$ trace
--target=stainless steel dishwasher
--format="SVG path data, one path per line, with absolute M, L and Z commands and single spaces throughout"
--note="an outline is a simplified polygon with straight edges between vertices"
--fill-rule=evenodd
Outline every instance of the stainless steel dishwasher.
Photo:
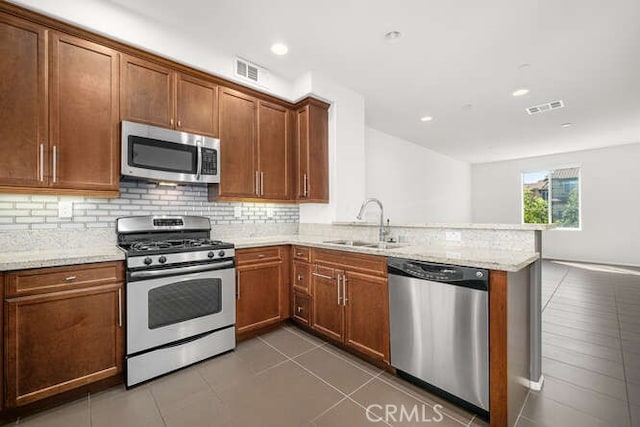
M 391 365 L 397 369 L 399 375 L 413 381 L 434 392 L 487 417 L 489 408 L 488 271 L 483 269 L 437 264 L 397 258 L 388 258 L 391 349 Z

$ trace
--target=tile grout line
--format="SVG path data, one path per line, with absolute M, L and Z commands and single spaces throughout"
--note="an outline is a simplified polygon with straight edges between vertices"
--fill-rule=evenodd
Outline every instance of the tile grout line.
M 517 427 L 519 422 L 521 418 L 525 418 L 523 415 L 524 409 L 528 401 L 531 394 L 531 390 L 529 390 L 521 407 L 517 417 L 516 420 L 514 427 Z
M 155 406 L 162 421 L 164 427 L 165 426 L 166 427 L 166 421 L 164 416 L 160 408 L 152 388 L 149 388 L 148 391 L 152 398 Z M 199 372 L 198 375 L 200 375 Z
M 92 419 L 91 398 L 91 392 L 87 393 L 88 404 L 89 420 L 89 426 L 92 427 L 93 423 Z
M 545 310 L 555 295 L 558 291 L 562 283 L 565 279 L 569 272 L 569 268 L 567 268 L 567 269 L 562 277 L 557 284 L 549 298 L 544 306 L 541 310 L 541 315 Z
M 625 384 L 625 388 L 627 403 L 627 414 L 630 425 L 633 423 L 631 408 L 631 402 L 629 396 L 629 383 L 626 372 L 625 355 L 624 347 L 622 339 L 622 333 L 620 325 L 620 318 L 618 308 L 618 296 L 617 298 L 618 290 L 617 285 L 613 285 L 616 287 L 614 296 L 616 304 L 616 313 L 618 321 L 618 329 L 620 336 L 620 347 L 622 362 L 622 366 Z
M 599 358 L 600 360 L 617 364 L 623 367 L 623 378 L 615 377 L 614 376 L 597 371 L 567 362 L 554 357 L 546 356 L 542 357 L 559 363 L 583 370 L 595 374 L 600 375 L 617 380 L 622 381 L 626 381 L 626 377 L 624 377 L 624 368 L 622 364 L 605 359 Z M 579 353 L 582 354 L 584 353 Z M 549 375 L 552 376 L 554 375 Z M 605 393 L 600 393 L 603 394 Z

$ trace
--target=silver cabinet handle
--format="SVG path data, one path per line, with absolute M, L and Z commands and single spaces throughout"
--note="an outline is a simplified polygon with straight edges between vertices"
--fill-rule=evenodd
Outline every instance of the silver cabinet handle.
M 43 182 L 44 180 L 44 144 L 40 143 L 40 153 L 39 166 L 40 172 L 39 170 L 40 176 L 40 181 Z
M 200 143 L 198 140 L 197 145 L 197 163 L 196 180 L 200 180 L 201 173 L 202 171 L 202 148 Z
M 322 278 L 331 280 L 334 278 L 331 276 L 329 276 L 321 274 L 316 272 L 312 272 L 312 275 Z
M 172 117 L 170 120 L 170 126 L 173 126 L 174 124 L 174 120 Z
M 178 120 L 177 123 L 177 127 L 181 127 L 182 125 L 181 124 L 181 120 Z
M 264 196 L 264 172 L 260 172 L 261 191 L 261 195 Z
M 69 276 L 65 278 L 65 281 L 72 281 L 76 279 L 78 277 L 76 276 Z
M 255 173 L 255 193 L 258 197 L 259 195 L 259 173 L 257 170 Z
M 122 288 L 119 288 L 118 291 L 118 326 L 121 327 L 122 327 Z
M 343 289 L 343 305 L 347 306 L 346 305 L 347 301 L 348 303 L 347 292 L 347 287 L 346 289 L 347 283 L 347 279 L 346 275 L 343 275 L 342 277 Z
M 56 183 L 57 181 L 57 147 L 55 144 L 53 147 L 53 183 Z
M 237 300 L 240 300 L 240 288 L 241 290 L 240 283 L 240 272 L 237 272 L 236 277 L 237 275 L 237 285 L 236 283 L 237 289 Z
M 308 192 L 307 188 L 308 182 L 307 174 L 305 173 L 303 176 L 303 197 L 307 197 Z
M 337 278 L 337 301 L 338 305 L 341 305 L 341 299 L 342 301 L 341 292 L 341 275 L 338 275 Z

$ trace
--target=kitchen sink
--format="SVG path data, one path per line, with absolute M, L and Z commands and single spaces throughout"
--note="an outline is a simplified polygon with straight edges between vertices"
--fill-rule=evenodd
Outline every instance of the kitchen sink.
M 324 241 L 323 243 L 335 244 L 339 245 L 359 247 L 363 247 L 383 249 L 392 249 L 401 247 L 406 246 L 402 244 L 383 242 L 371 242 L 355 240 L 333 240 L 331 241 Z

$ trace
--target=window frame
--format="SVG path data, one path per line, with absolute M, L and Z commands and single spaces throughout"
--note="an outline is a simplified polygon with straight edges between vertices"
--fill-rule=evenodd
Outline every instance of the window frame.
M 520 210 L 521 224 L 526 225 L 533 223 L 525 223 L 524 218 L 524 174 L 537 173 L 545 171 L 549 173 L 548 204 L 548 224 L 553 226 L 552 217 L 552 179 L 551 175 L 555 170 L 577 168 L 578 170 L 578 198 L 579 202 L 578 217 L 579 227 L 564 227 L 557 225 L 553 230 L 574 231 L 582 231 L 583 225 L 583 219 L 582 210 L 583 206 L 582 191 L 582 164 L 564 164 L 553 167 L 544 167 L 525 169 L 520 170 Z

